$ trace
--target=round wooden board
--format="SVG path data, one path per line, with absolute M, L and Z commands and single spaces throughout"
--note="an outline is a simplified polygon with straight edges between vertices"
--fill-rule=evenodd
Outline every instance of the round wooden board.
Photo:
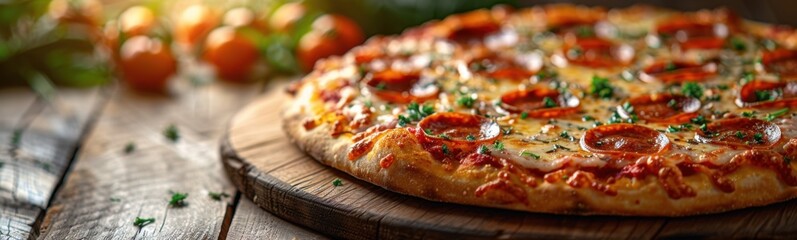
M 595 216 L 572 216 L 530 213 L 435 202 L 392 192 L 352 177 L 345 173 L 320 164 L 302 152 L 289 141 L 282 129 L 280 110 L 291 98 L 279 87 L 243 109 L 231 122 L 226 136 L 221 143 L 222 161 L 228 175 L 241 192 L 262 208 L 284 219 L 336 237 L 351 239 L 407 239 L 424 238 L 439 239 L 448 238 L 461 239 L 502 238 L 513 239 L 542 238 L 653 238 L 685 237 L 742 237 L 785 238 L 797 233 L 797 201 L 710 215 L 676 218 Z M 334 187 L 332 181 L 339 178 L 344 182 L 342 186 Z

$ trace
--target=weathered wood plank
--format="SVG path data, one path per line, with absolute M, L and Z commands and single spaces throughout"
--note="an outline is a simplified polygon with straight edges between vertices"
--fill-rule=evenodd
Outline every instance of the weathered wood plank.
M 0 202 L 0 226 L 0 237 L 15 239 L 26 239 L 36 235 L 35 222 L 49 203 L 52 194 L 60 182 L 78 144 L 83 131 L 91 118 L 92 112 L 101 101 L 98 89 L 79 90 L 69 89 L 59 89 L 48 101 L 36 95 L 28 89 L 16 89 L 12 90 L 4 90 L 0 96 L 0 115 L 0 152 Z
M 244 105 L 261 90 L 259 85 L 229 85 L 221 83 L 181 90 L 173 96 L 144 96 L 121 90 L 114 93 L 80 151 L 72 172 L 67 178 L 63 189 L 58 193 L 41 225 L 41 239 L 122 238 L 201 239 L 216 239 L 220 231 L 227 207 L 232 202 L 230 197 L 217 202 L 208 196 L 208 192 L 224 192 L 232 196 L 235 191 L 223 175 L 218 162 L 218 141 L 227 120 L 237 109 Z M 168 207 L 170 191 L 188 193 L 187 207 Z M 178 128 L 180 137 L 178 141 L 172 142 L 163 135 L 164 128 L 172 124 Z M 136 216 L 156 218 L 155 223 L 139 228 L 132 224 Z M 124 150 L 128 143 L 134 143 L 136 150 L 127 155 Z
M 227 239 L 321 239 L 327 239 L 327 238 L 310 230 L 294 225 L 271 214 L 261 209 L 250 200 L 242 197 L 239 202 L 228 234 Z

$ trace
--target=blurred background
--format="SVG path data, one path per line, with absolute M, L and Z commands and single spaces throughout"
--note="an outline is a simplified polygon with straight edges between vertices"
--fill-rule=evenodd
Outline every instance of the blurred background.
M 317 59 L 342 53 L 372 35 L 399 33 L 406 28 L 455 13 L 502 4 L 523 7 L 563 1 L 492 0 L 476 1 L 444 0 L 435 1 L 421 0 L 318 0 L 296 1 L 276 0 L 254 1 L 195 1 L 63 0 L 0 0 L 0 87 L 27 85 L 38 91 L 47 91 L 54 85 L 70 87 L 88 87 L 107 84 L 118 78 L 132 89 L 143 92 L 166 92 L 173 79 L 185 79 L 191 84 L 200 84 L 218 80 L 241 83 L 267 80 L 274 75 L 297 75 L 308 70 Z M 728 7 L 747 19 L 780 24 L 797 25 L 797 17 L 793 17 L 793 9 L 797 9 L 797 1 L 714 0 L 698 1 L 650 0 L 642 3 L 688 11 L 706 8 Z M 626 0 L 586 0 L 569 2 L 610 7 L 625 7 L 641 2 Z

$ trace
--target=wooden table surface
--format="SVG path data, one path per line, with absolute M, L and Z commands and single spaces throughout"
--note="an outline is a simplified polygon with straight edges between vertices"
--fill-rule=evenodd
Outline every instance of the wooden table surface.
M 264 211 L 238 193 L 222 170 L 219 159 L 219 140 L 228 121 L 234 113 L 258 95 L 275 87 L 273 83 L 259 83 L 244 85 L 213 83 L 200 86 L 182 86 L 169 95 L 140 95 L 115 85 L 89 89 L 57 89 L 54 95 L 40 96 L 27 88 L 0 89 L 0 239 L 261 239 L 322 239 L 326 237 L 310 230 L 291 224 Z M 172 192 L 188 193 L 185 207 L 169 207 Z M 178 129 L 179 139 L 173 142 L 162 133 L 171 124 Z M 155 218 L 155 222 L 143 227 L 134 226 L 135 217 Z M 208 195 L 212 193 L 224 193 L 229 196 L 216 201 Z M 132 143 L 136 149 L 128 154 L 124 149 Z

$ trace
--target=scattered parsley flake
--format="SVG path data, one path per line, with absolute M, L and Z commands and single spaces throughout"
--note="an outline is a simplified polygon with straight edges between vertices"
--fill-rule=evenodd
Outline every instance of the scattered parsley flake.
M 556 102 L 552 99 L 549 97 L 544 97 L 543 100 L 544 108 L 552 108 L 557 106 Z
M 140 228 L 155 222 L 155 218 L 146 218 L 136 217 L 136 218 L 134 221 L 133 225 Z
M 755 116 L 756 112 L 754 111 L 750 112 L 742 112 L 742 116 L 745 117 L 751 118 L 755 118 Z
M 378 90 L 385 90 L 386 88 L 386 84 L 382 82 L 380 82 L 375 88 Z
M 223 197 L 224 198 L 229 197 L 229 196 L 227 193 L 223 192 L 208 192 L 208 196 L 212 199 L 216 201 L 221 201 Z
M 474 103 L 475 103 L 475 99 L 470 96 L 466 95 L 464 96 L 462 96 L 456 100 L 456 103 L 460 106 L 466 107 L 469 108 L 473 107 Z
M 408 118 L 402 115 L 398 115 L 398 124 L 400 127 L 404 127 L 405 126 L 411 122 Z
M 735 37 L 730 39 L 730 43 L 732 48 L 737 51 L 744 51 L 748 48 L 747 47 L 746 43 L 742 39 Z
M 20 146 L 22 134 L 22 130 L 18 129 L 15 129 L 12 134 L 11 139 L 11 145 L 15 147 L 16 147 Z
M 755 76 L 756 75 L 752 72 L 743 72 L 742 75 L 742 83 L 750 82 L 750 81 L 754 80 Z
M 762 144 L 760 143 L 764 143 L 763 136 L 763 134 L 761 133 L 755 133 L 754 135 L 754 139 L 755 143 Z
M 774 100 L 774 96 L 775 97 L 770 91 L 755 91 L 756 101 L 767 101 Z
M 740 139 L 744 139 L 746 136 L 745 134 L 740 131 L 736 131 L 735 134 L 736 137 Z
M 425 129 L 423 130 L 426 135 L 433 135 L 433 132 L 429 129 Z
M 443 154 L 447 155 L 451 152 L 450 151 L 447 145 L 446 144 L 442 144 L 441 149 L 443 153 Z
M 703 96 L 703 89 L 699 84 L 692 82 L 686 82 L 682 87 L 682 92 L 685 96 L 689 97 L 693 97 L 699 99 Z
M 116 197 L 111 197 L 108 199 L 112 202 L 120 202 L 121 200 L 120 198 Z
M 519 155 L 520 156 L 526 156 L 531 157 L 535 159 L 539 159 L 540 157 L 540 156 L 531 152 L 529 152 L 526 150 L 522 150 Z
M 371 108 L 373 105 L 372 101 L 370 100 L 366 100 L 364 103 L 364 104 L 367 108 Z
M 343 183 L 341 179 L 337 178 L 332 181 L 332 185 L 336 187 L 344 185 L 343 184 Z
M 188 195 L 187 193 L 172 192 L 172 196 L 169 202 L 169 205 L 173 207 L 182 207 L 186 205 L 185 199 L 187 199 Z
M 597 76 L 593 76 L 589 92 L 594 96 L 601 98 L 608 99 L 612 97 L 614 93 L 614 90 L 608 80 L 610 79 Z
M 439 134 L 438 137 L 444 139 L 448 140 L 449 138 L 450 140 L 450 136 L 446 135 L 448 134 L 443 133 L 441 134 Z
M 700 125 L 699 128 L 702 131 L 707 134 L 709 133 L 709 132 L 707 128 L 707 124 L 704 123 Z
M 502 128 L 502 131 L 504 135 L 510 135 L 512 133 L 513 129 L 513 127 L 509 127 L 505 128 Z
M 177 142 L 179 140 L 180 136 L 179 131 L 175 125 L 173 124 L 171 124 L 164 130 L 163 135 L 168 139 L 173 142 Z
M 702 115 L 700 115 L 696 117 L 691 119 L 690 120 L 691 123 L 700 125 L 703 124 L 707 123 L 704 116 Z
M 767 121 L 771 121 L 788 113 L 789 109 L 790 108 L 782 108 L 784 109 L 780 109 L 766 115 L 764 119 Z
M 504 150 L 504 146 L 503 142 L 499 141 L 495 141 L 493 145 L 493 148 L 500 151 L 503 150 Z
M 129 154 L 135 151 L 136 147 L 136 145 L 132 142 L 128 142 L 130 143 L 127 143 L 124 149 L 124 153 L 126 154 Z
M 474 141 L 476 140 L 474 136 L 470 134 L 466 136 L 466 140 L 470 141 Z
M 670 99 L 672 100 L 668 101 L 667 106 L 673 109 L 677 109 L 677 101 L 674 99 Z
M 477 153 L 482 154 L 487 154 L 489 151 L 488 147 L 484 145 L 481 145 L 477 151 Z
M 668 72 L 671 71 L 677 70 L 678 68 L 676 64 L 673 62 L 672 61 L 668 62 L 664 67 L 664 70 Z
M 666 130 L 666 132 L 671 133 L 673 133 L 681 131 L 682 129 L 679 127 L 671 125 L 669 125 Z
M 520 116 L 521 119 L 526 119 L 528 117 L 528 113 L 526 112 L 522 112 Z
M 591 121 L 596 120 L 591 116 L 587 115 L 583 115 L 585 116 L 582 116 L 581 120 L 586 122 L 587 121 Z

